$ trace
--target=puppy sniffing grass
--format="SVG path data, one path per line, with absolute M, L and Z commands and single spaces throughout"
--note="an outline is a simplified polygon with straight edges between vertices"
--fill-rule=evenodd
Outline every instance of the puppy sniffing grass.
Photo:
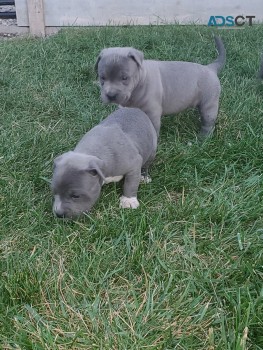
M 141 168 L 147 176 L 148 169 L 155 156 L 157 145 L 157 136 L 154 127 L 146 114 L 139 109 L 131 108 L 120 108 L 114 112 L 99 124 L 86 133 L 74 150 L 63 154 L 55 159 L 54 164 L 54 172 L 51 186 L 54 196 L 54 200 L 53 211 L 56 216 L 62 218 L 74 218 L 85 212 L 89 211 L 98 199 L 101 191 L 102 185 L 105 183 L 120 181 L 124 177 L 123 194 L 120 199 L 120 206 L 123 208 L 136 208 L 140 205 L 137 199 L 137 192 L 141 178 Z

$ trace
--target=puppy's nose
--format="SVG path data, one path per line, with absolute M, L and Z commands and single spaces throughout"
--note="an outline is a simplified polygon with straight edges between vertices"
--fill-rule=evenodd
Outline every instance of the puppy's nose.
M 56 217 L 59 218 L 65 218 L 65 214 L 57 212 L 55 212 Z
M 109 92 L 108 94 L 107 92 L 107 98 L 111 101 L 112 101 L 116 100 L 117 96 L 117 94 L 113 92 Z

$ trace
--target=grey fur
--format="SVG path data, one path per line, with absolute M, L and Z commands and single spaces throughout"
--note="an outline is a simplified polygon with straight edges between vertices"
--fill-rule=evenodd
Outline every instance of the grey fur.
M 100 83 L 102 100 L 106 103 L 115 103 L 123 106 L 140 108 L 150 117 L 158 135 L 160 128 L 160 120 L 162 115 L 177 113 L 191 107 L 197 107 L 201 114 L 201 136 L 207 136 L 213 132 L 218 112 L 219 100 L 221 89 L 220 83 L 217 75 L 224 66 L 226 57 L 225 50 L 222 40 L 218 37 L 215 37 L 215 41 L 219 54 L 216 60 L 210 64 L 204 65 L 189 62 L 145 60 L 143 58 L 143 53 L 133 48 L 129 47 L 119 48 L 121 47 L 108 48 L 101 51 L 96 63 L 96 67 Z
M 84 212 L 88 212 L 98 199 L 104 182 L 118 181 L 124 176 L 123 195 L 121 202 L 122 207 L 130 207 L 135 208 L 139 205 L 136 196 L 141 177 L 141 168 L 147 170 L 155 156 L 157 145 L 157 136 L 154 128 L 147 115 L 137 108 L 120 108 L 110 115 L 99 124 L 86 133 L 77 145 L 74 150 L 63 154 L 55 159 L 54 164 L 54 170 L 51 187 L 55 198 L 53 207 L 53 211 L 58 217 L 74 218 Z

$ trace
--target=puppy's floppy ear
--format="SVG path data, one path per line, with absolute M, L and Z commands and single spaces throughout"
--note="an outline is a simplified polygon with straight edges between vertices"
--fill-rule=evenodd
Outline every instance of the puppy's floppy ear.
M 69 155 L 74 154 L 73 151 L 69 151 L 67 152 L 62 154 L 58 156 L 54 159 L 53 163 L 54 169 L 63 159 L 66 160 L 67 160 L 68 156 L 71 156 Z
M 54 159 L 53 164 L 54 169 L 62 159 L 63 158 L 63 154 L 58 156 Z
M 95 64 L 95 67 L 94 67 L 97 74 L 98 74 L 98 65 L 103 55 L 104 49 L 103 49 L 100 53 Z
M 141 67 L 144 57 L 144 56 L 143 52 L 136 49 L 132 48 L 128 54 L 128 58 L 129 57 L 134 60 L 139 67 Z
M 89 163 L 86 169 L 84 170 L 93 176 L 97 176 L 98 175 L 104 182 L 105 180 L 105 176 L 104 176 L 102 171 L 104 164 L 104 163 L 101 159 L 97 158 L 98 159 L 92 159 Z
M 99 55 L 96 62 L 94 67 L 97 75 L 98 75 L 98 66 L 99 62 L 101 59 L 101 55 Z

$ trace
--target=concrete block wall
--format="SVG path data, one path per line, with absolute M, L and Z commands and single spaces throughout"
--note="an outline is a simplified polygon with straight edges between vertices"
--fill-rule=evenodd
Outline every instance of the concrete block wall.
M 232 16 L 243 15 L 252 15 L 256 16 L 255 21 L 263 22 L 263 0 L 204 0 L 132 0 L 134 1 L 126 0 L 16 0 L 17 20 L 19 26 L 30 26 L 30 17 L 35 10 L 39 17 L 39 6 L 42 6 L 44 25 L 46 27 L 71 26 L 89 26 L 133 24 L 158 24 L 179 22 L 181 24 L 185 24 L 194 23 L 207 25 L 210 15 Z

